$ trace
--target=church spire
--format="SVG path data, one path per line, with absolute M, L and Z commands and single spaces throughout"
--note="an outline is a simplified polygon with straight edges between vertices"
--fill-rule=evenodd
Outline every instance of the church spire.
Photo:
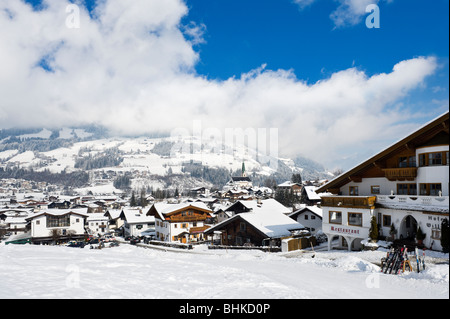
M 242 166 L 242 177 L 246 177 L 247 176 L 245 170 L 245 164 L 243 161 Z

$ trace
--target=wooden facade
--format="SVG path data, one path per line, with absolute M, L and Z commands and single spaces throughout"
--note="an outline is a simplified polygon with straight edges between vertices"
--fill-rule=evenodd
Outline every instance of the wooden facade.
M 154 216 L 156 221 L 155 226 L 156 235 L 159 240 L 166 241 L 179 241 L 185 243 L 187 239 L 196 241 L 203 240 L 203 231 L 210 227 L 205 225 L 205 221 L 211 218 L 212 211 L 194 204 L 167 204 L 159 206 L 156 204 L 151 207 L 147 213 L 148 216 Z
M 415 132 L 389 147 L 376 155 L 324 185 L 317 190 L 317 193 L 328 192 L 339 195 L 339 189 L 343 186 L 350 182 L 360 183 L 363 178 L 386 178 L 391 181 L 413 181 L 417 176 L 417 168 L 425 166 L 417 161 L 416 156 L 416 152 L 418 148 L 422 147 L 442 145 L 448 145 L 449 137 L 449 113 L 447 112 L 433 121 L 424 126 Z M 441 160 L 444 166 L 447 161 L 446 153 L 444 152 Z
M 371 209 L 375 208 L 376 196 L 342 196 L 336 197 L 330 196 L 328 197 L 322 197 L 322 206 L 333 207 L 356 208 Z
M 221 245 L 232 246 L 241 246 L 245 244 L 248 244 L 256 246 L 262 246 L 265 239 L 269 237 L 262 233 L 249 223 L 245 220 L 239 216 L 235 218 L 231 219 L 227 222 L 223 223 L 221 227 L 215 230 L 217 231 L 221 231 Z

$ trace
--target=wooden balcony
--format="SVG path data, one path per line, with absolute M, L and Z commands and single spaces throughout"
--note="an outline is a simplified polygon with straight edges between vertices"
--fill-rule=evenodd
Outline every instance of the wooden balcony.
M 327 197 L 322 197 L 322 202 L 321 206 L 334 207 L 354 208 L 371 209 L 375 208 L 376 196 L 329 196 Z
M 188 222 L 201 221 L 205 221 L 208 217 L 207 215 L 193 216 L 183 216 L 177 215 L 175 216 L 171 216 L 166 218 L 166 221 L 173 222 L 173 223 L 178 222 Z
M 388 180 L 393 181 L 405 181 L 403 180 L 412 181 L 417 177 L 417 167 L 408 167 L 406 168 L 394 168 L 382 169 L 385 174 L 385 176 Z

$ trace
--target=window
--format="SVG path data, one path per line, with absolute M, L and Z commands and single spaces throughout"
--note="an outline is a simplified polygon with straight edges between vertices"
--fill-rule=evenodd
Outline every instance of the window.
M 311 215 L 311 220 L 312 220 L 316 219 L 315 215 Z
M 64 216 L 47 216 L 47 228 L 58 227 L 68 227 L 70 224 L 70 215 L 66 215 Z
M 349 188 L 349 192 L 350 196 L 358 196 L 359 192 L 358 191 L 358 186 L 350 186 Z
M 389 215 L 383 215 L 383 227 L 390 227 L 392 223 L 391 222 L 391 216 Z
M 416 157 L 414 156 L 405 156 L 403 157 L 399 157 L 399 163 L 398 167 L 400 168 L 415 167 L 416 167 Z
M 428 165 L 431 166 L 437 165 L 441 165 L 443 164 L 442 159 L 442 153 L 429 153 Z
M 40 225 L 40 220 L 37 220 L 36 223 L 36 225 Z
M 441 191 L 441 184 L 430 184 L 430 196 L 438 196 Z
M 246 231 L 246 223 L 242 222 L 240 224 L 240 231 Z
M 402 168 L 407 167 L 408 158 L 406 157 L 399 157 L 399 166 L 397 167 Z
M 329 214 L 329 223 L 337 224 L 341 224 L 342 222 L 342 213 L 340 212 L 336 212 L 330 211 Z
M 414 155 L 415 156 L 410 156 L 409 159 L 409 167 L 417 167 L 416 162 L 416 156 Z
M 427 188 L 427 184 L 420 184 L 420 195 L 428 195 L 427 192 L 428 194 Z
M 378 185 L 373 185 L 375 186 L 371 186 L 371 193 L 374 194 L 380 194 L 380 186 Z
M 433 228 L 432 231 L 431 238 L 438 240 L 440 240 L 441 236 L 441 230 L 437 228 Z
M 407 193 L 407 186 L 409 185 L 405 184 L 397 184 L 397 194 L 402 195 L 407 195 L 408 191 Z
M 426 158 L 426 154 L 419 154 L 419 166 L 426 166 L 427 164 Z
M 308 220 L 308 215 L 305 214 L 304 217 L 305 220 Z
M 432 166 L 449 165 L 449 152 L 447 151 L 441 151 L 443 152 L 439 152 L 427 153 L 419 154 L 419 166 L 423 167 L 424 166 Z
M 348 213 L 348 225 L 355 226 L 362 226 L 362 213 Z
M 397 194 L 400 195 L 417 195 L 417 185 L 415 184 L 397 184 Z
M 442 190 L 441 184 L 439 183 L 421 183 L 420 186 L 420 195 L 427 196 L 438 196 L 439 194 Z

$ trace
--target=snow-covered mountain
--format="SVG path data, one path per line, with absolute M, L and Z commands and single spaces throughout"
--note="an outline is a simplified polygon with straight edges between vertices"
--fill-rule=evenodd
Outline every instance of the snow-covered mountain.
M 33 130 L 0 130 L 0 165 L 4 170 L 14 168 L 31 168 L 34 172 L 67 173 L 79 171 L 89 172 L 89 181 L 90 185 L 87 189 L 96 192 L 105 192 L 118 191 L 113 186 L 113 181 L 122 176 L 128 176 L 131 180 L 130 188 L 150 187 L 156 188 L 188 189 L 202 185 L 221 187 L 233 175 L 240 173 L 244 162 L 247 175 L 252 178 L 255 185 L 263 185 L 269 177 L 277 182 L 289 180 L 293 173 L 301 173 L 304 180 L 309 179 L 329 179 L 334 177 L 319 164 L 302 157 L 291 159 L 267 156 L 243 145 L 226 145 L 222 142 L 211 140 L 205 141 L 193 136 L 161 137 L 108 137 L 106 130 L 94 128 L 65 128 L 57 130 L 44 129 Z

